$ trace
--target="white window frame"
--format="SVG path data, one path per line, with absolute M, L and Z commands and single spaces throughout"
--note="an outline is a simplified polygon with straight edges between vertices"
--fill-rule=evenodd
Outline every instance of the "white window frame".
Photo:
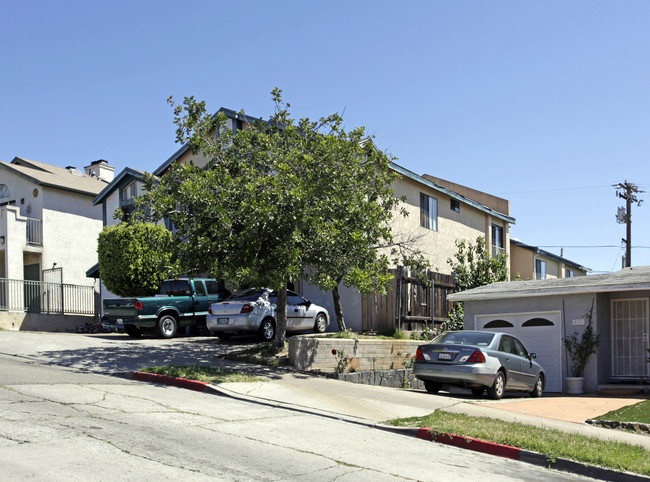
M 548 278 L 547 277 L 547 262 L 544 260 L 537 258 L 535 260 L 535 279 L 539 280 Z
M 427 229 L 438 231 L 438 199 L 423 193 L 420 193 L 420 218 L 421 226 Z

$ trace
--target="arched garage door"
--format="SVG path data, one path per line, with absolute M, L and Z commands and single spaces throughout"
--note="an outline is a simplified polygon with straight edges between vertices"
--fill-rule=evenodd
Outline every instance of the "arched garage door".
M 476 317 L 476 326 L 478 330 L 495 331 L 505 332 L 514 335 L 522 341 L 529 352 L 536 353 L 537 357 L 536 361 L 544 368 L 546 375 L 546 392 L 562 392 L 561 333 L 561 312 L 536 312 L 534 313 L 482 315 Z

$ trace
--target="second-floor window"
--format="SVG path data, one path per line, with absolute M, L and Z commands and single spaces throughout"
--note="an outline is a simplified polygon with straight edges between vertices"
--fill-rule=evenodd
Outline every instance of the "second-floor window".
M 501 252 L 505 251 L 503 231 L 503 227 L 493 224 L 491 226 L 492 248 L 492 255 L 495 256 Z
M 565 277 L 570 278 L 574 277 L 574 271 L 570 269 L 565 269 Z
M 437 223 L 437 199 L 429 196 L 423 193 L 420 193 L 420 218 L 421 226 L 425 228 L 437 231 L 438 228 Z
M 541 259 L 536 259 L 535 264 L 535 278 L 539 280 L 542 279 L 546 279 L 546 261 L 540 260 Z
M 134 182 L 129 183 L 126 187 L 122 189 L 121 194 L 121 200 L 122 202 L 131 201 L 136 197 L 136 183 Z

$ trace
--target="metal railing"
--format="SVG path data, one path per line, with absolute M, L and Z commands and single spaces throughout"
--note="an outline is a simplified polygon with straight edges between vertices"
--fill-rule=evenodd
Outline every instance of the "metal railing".
M 69 314 L 95 314 L 95 287 L 87 286 L 46 282 L 0 278 L 0 311 L 20 311 L 42 313 Z
M 38 219 L 27 218 L 27 224 L 26 228 L 27 234 L 27 243 L 31 245 L 42 246 L 42 221 Z

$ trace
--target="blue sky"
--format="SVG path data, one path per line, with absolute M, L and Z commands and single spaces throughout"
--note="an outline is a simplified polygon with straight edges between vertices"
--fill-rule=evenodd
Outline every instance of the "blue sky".
M 625 226 L 615 223 L 616 208 L 622 205 L 611 185 L 628 180 L 650 192 L 650 55 L 650 1 L 406 1 L 198 1 L 1 1 L 2 25 L 0 32 L 0 160 L 8 162 L 17 155 L 60 166 L 84 166 L 97 159 L 106 159 L 120 171 L 127 166 L 152 172 L 176 150 L 172 112 L 165 100 L 172 94 L 176 100 L 192 95 L 205 101 L 212 112 L 222 106 L 267 118 L 273 109 L 269 93 L 276 86 L 282 89 L 294 116 L 315 118 L 335 112 L 342 113 L 347 127 L 365 126 L 380 148 L 396 156 L 399 164 L 419 174 L 427 173 L 509 199 L 516 222 L 510 236 L 559 254 L 601 273 L 619 269 Z M 633 208 L 632 265 L 650 265 L 650 203 Z

